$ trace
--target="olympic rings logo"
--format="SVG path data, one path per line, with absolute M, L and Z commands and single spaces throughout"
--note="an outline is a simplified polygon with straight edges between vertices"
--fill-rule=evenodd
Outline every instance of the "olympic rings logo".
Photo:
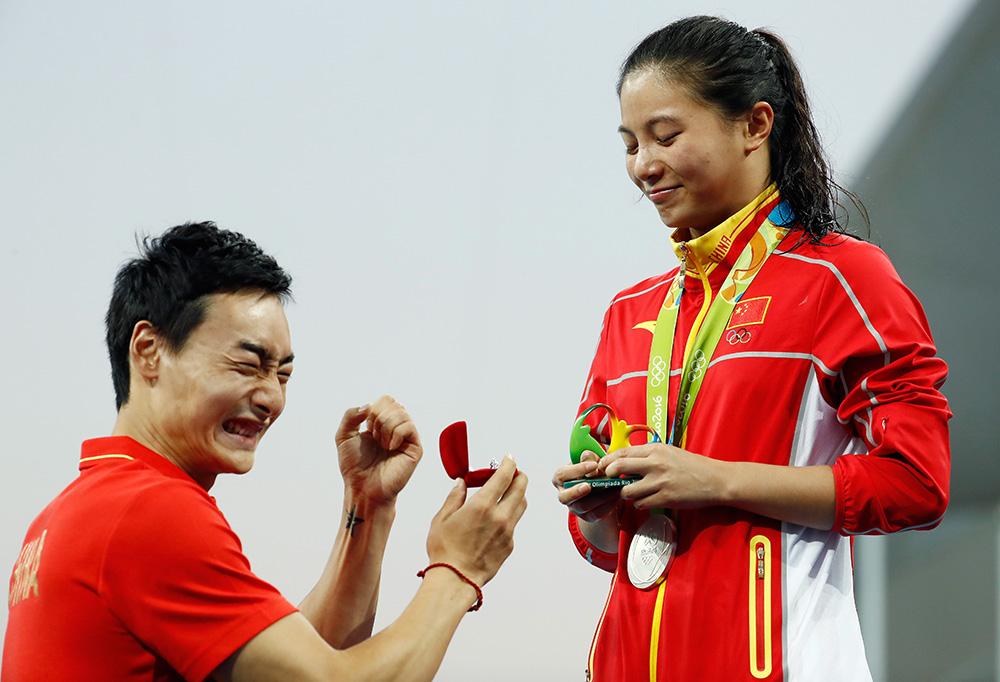
M 650 378 L 650 384 L 654 389 L 660 386 L 666 378 L 666 372 L 667 366 L 665 360 L 659 355 L 655 355 L 651 361 Z
M 704 353 L 701 349 L 697 349 L 694 353 L 689 367 L 688 380 L 690 381 L 694 381 L 702 377 L 704 370 L 708 363 Z
M 738 329 L 734 329 L 729 331 L 726 336 L 726 340 L 730 345 L 743 344 L 748 343 L 752 336 L 750 331 L 745 328 L 740 328 Z

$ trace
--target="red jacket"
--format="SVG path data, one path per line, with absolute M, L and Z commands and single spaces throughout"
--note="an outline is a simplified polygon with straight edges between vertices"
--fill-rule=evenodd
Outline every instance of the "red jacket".
M 570 514 L 570 531 L 578 549 L 591 563 L 614 573 L 606 606 L 597 627 L 588 668 L 593 681 L 688 680 L 731 682 L 759 680 L 870 680 L 854 600 L 850 536 L 932 528 L 939 523 L 947 505 L 949 476 L 948 403 L 939 391 L 948 370 L 936 353 L 922 308 L 878 247 L 849 237 L 830 235 L 820 245 L 796 244 L 803 233 L 793 229 L 766 262 L 741 299 L 711 359 L 688 425 L 686 449 L 717 459 L 797 466 L 823 464 L 833 466 L 836 494 L 834 531 L 813 530 L 724 506 L 677 511 L 678 549 L 663 589 L 638 590 L 629 583 L 625 560 L 633 532 L 647 516 L 629 507 L 620 510 L 620 553 L 611 556 L 589 545 Z M 646 378 L 652 334 L 649 330 L 677 273 L 677 268 L 622 291 L 610 303 L 580 408 L 606 401 L 629 423 L 645 423 Z M 686 245 L 700 262 L 713 296 L 746 243 L 777 203 L 776 194 L 740 226 L 732 219 Z M 706 284 L 689 268 L 673 343 L 668 425 L 676 403 L 683 345 L 706 294 Z M 764 579 L 754 570 L 759 552 L 765 561 Z M 608 433 L 595 412 L 592 429 Z

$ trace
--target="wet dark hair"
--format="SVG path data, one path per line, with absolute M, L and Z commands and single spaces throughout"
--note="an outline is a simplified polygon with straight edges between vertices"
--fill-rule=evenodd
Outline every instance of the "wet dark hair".
M 118 410 L 127 402 L 129 395 L 129 347 L 134 327 L 139 321 L 148 320 L 172 350 L 180 350 L 192 333 L 203 320 L 206 312 L 206 298 L 209 294 L 254 290 L 277 296 L 284 302 L 290 297 L 291 277 L 281 269 L 273 257 L 266 254 L 252 241 L 238 233 L 220 229 L 212 221 L 173 226 L 157 238 L 144 237 L 139 245 L 140 255 L 122 266 L 115 277 L 113 292 L 106 316 L 106 338 Z
M 762 29 L 748 30 L 740 25 L 717 17 L 697 16 L 679 20 L 647 36 L 624 61 L 616 88 L 619 96 L 624 82 L 631 73 L 648 69 L 657 71 L 686 88 L 695 97 L 728 118 L 735 118 L 749 111 L 756 102 L 768 102 L 775 112 L 770 141 L 771 178 L 795 213 L 795 227 L 804 231 L 804 239 L 817 243 L 829 232 L 846 231 L 848 212 L 840 197 L 847 197 L 868 224 L 867 211 L 857 196 L 834 181 L 831 165 L 821 145 L 801 76 L 786 45 L 777 35 Z

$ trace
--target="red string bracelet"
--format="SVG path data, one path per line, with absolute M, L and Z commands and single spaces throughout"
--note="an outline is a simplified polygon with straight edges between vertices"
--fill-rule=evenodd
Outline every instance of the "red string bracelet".
M 465 575 L 457 568 L 449 563 L 441 562 L 436 562 L 429 565 L 424 569 L 416 573 L 417 577 L 423 578 L 430 569 L 438 567 L 444 567 L 449 569 L 455 573 L 458 577 L 466 583 L 474 588 L 477 598 L 474 605 L 468 609 L 468 612 L 478 611 L 483 604 L 483 594 L 481 588 L 473 581 Z

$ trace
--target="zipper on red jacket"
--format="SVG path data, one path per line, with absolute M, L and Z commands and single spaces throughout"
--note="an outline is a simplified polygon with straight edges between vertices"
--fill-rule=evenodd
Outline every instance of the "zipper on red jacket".
M 749 585 L 749 643 L 749 667 L 751 675 L 756 679 L 766 679 L 772 674 L 773 652 L 771 633 L 772 618 L 771 607 L 772 567 L 771 542 L 766 536 L 758 534 L 750 540 Z

